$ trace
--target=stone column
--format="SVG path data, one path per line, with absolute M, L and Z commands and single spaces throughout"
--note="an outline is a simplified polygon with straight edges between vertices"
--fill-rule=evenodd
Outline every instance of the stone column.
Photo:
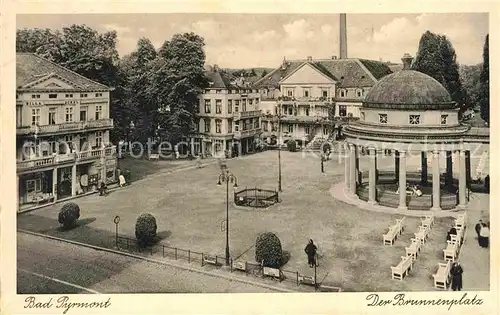
M 370 165 L 369 174 L 369 201 L 367 201 L 371 204 L 376 204 L 376 154 L 376 150 L 373 148 L 369 148 Z
M 362 183 L 362 175 L 360 171 L 360 163 L 359 159 L 360 151 L 360 147 L 356 146 L 355 147 L 355 168 L 356 180 L 357 184 L 361 185 Z
M 446 151 L 446 186 L 451 187 L 453 184 L 453 161 L 452 159 L 453 155 L 453 151 Z
M 471 181 L 471 165 L 470 152 L 471 151 L 467 150 L 465 152 L 465 163 L 466 171 L 465 169 L 466 176 L 467 186 L 470 187 Z
M 345 142 L 344 145 L 344 154 L 345 174 L 345 184 L 346 192 L 350 192 L 349 188 L 350 186 L 350 175 L 349 150 L 349 146 L 347 142 Z
M 72 169 L 72 176 L 71 181 L 72 179 L 71 188 L 71 195 L 74 196 L 76 195 L 76 164 L 73 164 Z
M 398 182 L 399 180 L 400 159 L 399 154 L 400 156 L 399 151 L 395 150 L 395 181 Z
M 459 203 L 458 207 L 463 208 L 467 207 L 466 206 L 466 155 L 464 150 L 460 150 L 459 153 Z
M 431 210 L 441 210 L 440 205 L 440 176 L 439 161 L 440 155 L 439 151 L 435 150 L 433 152 L 432 177 L 432 185 L 433 189 L 432 198 L 432 205 Z
M 349 173 L 350 177 L 350 181 L 349 185 L 350 193 L 352 196 L 356 196 L 356 187 L 357 189 L 356 180 L 356 146 L 353 144 L 349 144 L 349 149 L 350 159 L 349 163 L 350 165 L 350 169 Z
M 428 175 L 427 158 L 427 153 L 426 151 L 422 151 L 421 154 L 421 183 L 423 184 L 427 184 L 428 179 Z
M 53 169 L 52 182 L 52 194 L 54 198 L 54 203 L 57 199 L 57 168 L 55 168 Z
M 406 152 L 404 151 L 398 151 L 399 155 L 398 159 L 399 161 L 399 203 L 398 210 L 407 210 L 406 199 Z
M 191 138 L 190 140 L 190 144 L 191 156 L 194 157 L 195 155 L 195 149 L 194 142 L 194 138 Z
M 106 161 L 105 148 L 103 148 L 101 154 L 101 167 L 102 165 L 101 172 L 101 178 L 104 183 L 106 183 Z
M 17 207 L 17 211 L 21 210 L 19 209 L 21 204 L 21 199 L 19 185 L 19 175 L 16 175 L 16 193 Z

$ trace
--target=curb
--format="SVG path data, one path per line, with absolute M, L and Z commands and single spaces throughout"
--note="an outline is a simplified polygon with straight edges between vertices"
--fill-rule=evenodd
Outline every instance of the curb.
M 183 266 L 171 263 L 167 261 L 162 261 L 133 254 L 111 249 L 87 244 L 42 234 L 25 230 L 18 229 L 17 232 L 28 234 L 49 239 L 84 247 L 89 248 L 96 250 L 103 251 L 115 254 L 129 257 L 158 264 L 180 269 L 196 273 L 198 273 L 214 277 L 242 283 L 260 287 L 280 292 L 284 292 L 288 293 L 293 292 L 300 292 L 276 287 L 248 280 L 240 279 L 238 278 L 220 274 L 216 274 L 212 272 L 201 270 L 195 268 Z

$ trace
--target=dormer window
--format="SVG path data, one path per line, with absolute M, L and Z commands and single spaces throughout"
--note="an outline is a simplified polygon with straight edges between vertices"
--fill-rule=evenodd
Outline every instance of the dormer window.
M 357 89 L 356 93 L 357 95 L 357 97 L 362 97 L 363 95 L 363 90 L 361 89 Z
M 340 97 L 346 97 L 346 91 L 344 90 L 340 90 Z
M 409 118 L 409 124 L 412 125 L 416 125 L 420 124 L 420 115 L 410 115 Z
M 385 124 L 386 124 L 388 120 L 387 118 L 387 114 L 379 114 L 379 122 Z
M 448 115 L 441 115 L 441 125 L 446 125 L 447 123 L 447 121 Z

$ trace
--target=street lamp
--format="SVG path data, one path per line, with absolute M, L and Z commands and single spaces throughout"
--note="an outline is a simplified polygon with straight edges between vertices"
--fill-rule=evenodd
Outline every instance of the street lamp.
M 281 138 L 281 118 L 282 110 L 281 101 L 278 101 L 278 142 L 277 140 L 278 146 L 278 172 L 279 170 L 278 179 L 278 191 L 282 193 L 282 189 L 281 160 L 281 142 L 280 144 Z
M 230 254 L 229 249 L 229 183 L 234 183 L 233 187 L 235 188 L 238 187 L 237 182 L 237 177 L 228 170 L 224 171 L 223 170 L 219 176 L 217 185 L 221 187 L 222 183 L 226 183 L 226 243 L 225 256 L 226 266 L 229 266 L 229 258 Z

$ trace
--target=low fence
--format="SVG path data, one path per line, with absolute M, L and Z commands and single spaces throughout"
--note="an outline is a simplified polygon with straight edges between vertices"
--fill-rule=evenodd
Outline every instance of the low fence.
M 122 236 L 118 236 L 116 239 L 118 249 L 124 249 L 130 252 L 137 252 L 151 255 L 162 255 L 163 258 L 167 257 L 177 260 L 184 260 L 190 263 L 197 263 L 203 266 L 209 265 L 217 267 L 222 267 L 225 263 L 225 256 L 213 255 L 182 248 L 169 246 L 161 244 L 143 247 L 138 245 L 136 239 L 134 239 Z M 302 274 L 297 271 L 265 267 L 258 263 L 239 260 L 234 260 L 230 257 L 229 266 L 230 272 L 238 272 L 253 276 L 270 278 L 279 282 L 284 281 L 294 283 L 298 286 L 303 285 L 313 286 L 317 291 L 330 292 L 342 292 L 341 288 L 317 283 L 314 277 Z
M 243 206 L 259 208 L 264 208 L 273 205 L 279 201 L 279 196 L 277 190 L 269 190 L 257 188 L 246 188 L 234 193 L 234 200 L 235 204 L 239 206 Z

